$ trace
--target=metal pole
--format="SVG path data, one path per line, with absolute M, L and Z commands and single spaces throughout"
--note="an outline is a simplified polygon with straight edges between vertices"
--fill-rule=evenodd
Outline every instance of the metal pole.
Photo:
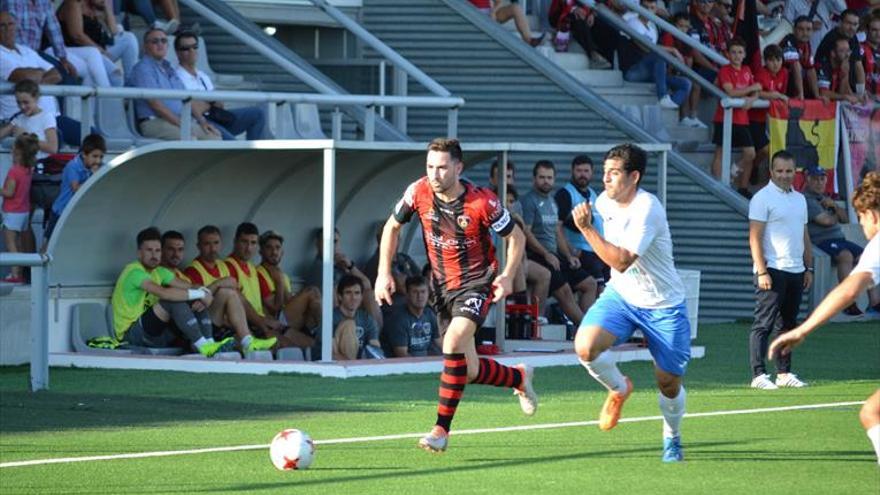
M 190 99 L 183 100 L 183 106 L 180 117 L 180 138 L 182 141 L 191 140 L 193 135 L 192 130 L 192 105 Z
M 31 271 L 31 348 L 30 371 L 30 388 L 32 392 L 49 389 L 48 338 L 48 286 L 46 264 L 32 266 Z
M 852 222 L 857 220 L 857 216 L 851 200 L 855 186 L 852 171 L 852 160 L 850 147 L 849 145 L 848 130 L 845 123 L 839 114 L 836 121 L 840 127 L 840 134 L 843 148 L 842 152 L 843 156 L 844 178 L 845 180 L 847 213 Z M 842 106 L 838 103 L 838 110 Z
M 667 203 L 667 175 L 668 171 L 667 162 L 667 152 L 663 150 L 660 154 L 660 160 L 658 170 L 658 196 L 661 203 L 665 210 Z
M 408 78 L 406 72 L 394 65 L 392 69 L 393 89 L 394 96 L 406 97 L 408 94 Z M 403 133 L 407 133 L 407 108 L 403 106 L 397 106 L 392 109 L 392 118 L 394 126 Z
M 341 140 L 342 124 L 342 115 L 340 110 L 338 106 L 335 106 L 332 115 L 332 126 L 331 135 L 332 139 L 337 140 Z
M 386 96 L 386 62 L 384 59 L 380 61 L 379 66 L 378 82 L 379 84 L 379 92 L 380 96 Z M 383 105 L 379 107 L 380 116 L 385 119 L 385 106 Z
M 503 150 L 498 157 L 498 165 L 496 179 L 497 188 L 499 192 L 499 199 L 504 207 L 507 208 L 507 191 L 508 187 L 506 179 L 506 173 L 508 166 L 509 151 Z M 505 320 L 506 310 L 506 298 L 502 298 L 496 305 L 495 343 L 502 351 L 504 350 L 506 330 Z M 499 266 L 503 271 L 506 261 L 506 253 L 505 244 L 502 239 L 495 248 Z
M 322 225 L 323 229 L 322 236 L 322 319 L 321 334 L 322 338 L 321 347 L 322 353 L 321 362 L 332 362 L 332 341 L 333 329 L 332 325 L 333 303 L 335 235 L 335 148 L 325 148 L 323 155 L 323 190 Z
M 447 135 L 447 137 L 453 138 L 457 138 L 458 116 L 458 107 L 453 107 L 448 110 Z
M 375 120 L 376 114 L 374 105 L 369 105 L 366 107 L 366 111 L 364 123 L 364 140 L 368 142 L 374 141 L 375 135 Z
M 730 183 L 732 152 L 732 116 L 733 108 L 729 107 L 724 107 L 723 120 L 722 162 L 721 175 L 719 179 L 722 184 L 729 185 Z
M 92 125 L 93 111 L 91 103 L 91 95 L 81 97 L 81 109 L 80 122 L 81 126 L 80 133 L 80 143 L 82 143 L 91 132 Z

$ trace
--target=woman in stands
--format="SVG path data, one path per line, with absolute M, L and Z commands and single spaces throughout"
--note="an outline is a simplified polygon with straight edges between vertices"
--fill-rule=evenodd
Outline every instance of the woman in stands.
M 768 356 L 771 360 L 778 353 L 787 354 L 804 340 L 806 336 L 856 300 L 859 295 L 869 289 L 880 284 L 880 172 L 869 172 L 862 183 L 857 189 L 853 198 L 853 205 L 857 212 L 865 235 L 870 240 L 857 265 L 845 279 L 827 295 L 810 316 L 798 327 L 783 334 L 773 341 L 769 348 Z M 880 465 L 880 389 L 877 389 L 865 402 L 860 412 L 860 419 L 875 450 Z
M 99 50 L 103 56 L 103 63 L 113 86 L 121 86 L 125 83 L 123 74 L 128 74 L 137 61 L 139 49 L 138 42 L 134 34 L 126 31 L 117 22 L 112 10 L 105 7 L 105 0 L 64 0 L 57 12 L 66 47 L 93 47 Z M 122 63 L 122 72 L 115 64 L 119 59 Z

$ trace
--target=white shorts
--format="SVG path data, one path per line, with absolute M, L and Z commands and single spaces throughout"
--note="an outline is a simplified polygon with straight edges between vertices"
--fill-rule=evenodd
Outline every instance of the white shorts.
M 27 212 L 18 213 L 8 212 L 2 212 L 2 223 L 3 227 L 9 230 L 20 232 L 25 231 L 29 222 L 29 213 Z

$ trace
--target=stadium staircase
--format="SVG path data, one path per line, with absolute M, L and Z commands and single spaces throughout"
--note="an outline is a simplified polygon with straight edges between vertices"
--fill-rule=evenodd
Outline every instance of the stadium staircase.
M 587 66 L 567 65 L 575 54 L 567 54 L 552 60 L 520 40 L 518 36 L 459 0 L 364 0 L 362 22 L 367 29 L 456 95 L 467 100 L 459 115 L 459 135 L 463 141 L 498 141 L 584 143 L 610 143 L 628 140 L 643 142 L 669 142 L 668 136 L 648 133 L 642 124 L 626 117 L 621 104 L 657 103 L 648 85 L 621 84 L 622 78 L 610 71 L 589 71 Z M 673 233 L 677 266 L 702 271 L 699 319 L 706 321 L 750 318 L 754 303 L 748 242 L 747 201 L 719 184 L 684 155 L 673 151 L 669 156 L 668 195 L 668 216 Z M 417 141 L 433 138 L 431 123 L 443 117 L 439 112 L 413 108 L 409 114 L 409 135 Z M 517 189 L 524 192 L 531 188 L 531 163 L 544 156 L 521 154 L 512 156 L 517 165 Z M 569 156 L 551 157 L 560 169 L 558 185 L 567 177 Z M 643 184 L 650 190 L 656 185 L 656 167 L 652 167 Z M 484 181 L 488 170 L 486 164 L 472 172 L 475 180 Z M 424 94 L 424 90 L 414 84 L 408 89 L 411 95 Z M 594 174 L 595 185 L 601 187 L 599 174 Z M 591 84 L 596 77 L 600 84 Z

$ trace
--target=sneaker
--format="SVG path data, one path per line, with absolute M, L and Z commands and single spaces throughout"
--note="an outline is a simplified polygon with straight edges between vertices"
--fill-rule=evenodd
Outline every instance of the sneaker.
M 776 378 L 775 385 L 780 388 L 802 388 L 807 386 L 807 383 L 802 381 L 793 373 L 779 373 Z
M 864 314 L 855 303 L 854 303 L 849 306 L 843 310 L 843 313 L 849 316 L 861 316 Z
M 658 105 L 663 108 L 668 109 L 678 109 L 679 105 L 674 102 L 669 95 L 665 95 L 658 101 Z
M 519 389 L 514 389 L 514 395 L 518 396 L 521 408 L 525 415 L 530 416 L 535 414 L 538 404 L 538 398 L 533 388 L 532 381 L 533 383 L 534 368 L 525 364 L 521 363 L 515 366 L 522 372 L 522 382 Z
M 683 462 L 683 453 L 680 440 L 680 437 L 673 437 L 671 438 L 664 438 L 662 460 L 665 463 Z
M 252 337 L 251 341 L 245 352 L 253 352 L 257 351 L 270 350 L 275 344 L 278 338 L 273 337 L 266 339 Z
M 680 121 L 680 125 L 693 128 L 702 129 L 708 129 L 707 125 L 698 119 L 693 117 L 685 117 Z
M 180 21 L 176 19 L 172 19 L 167 22 L 165 30 L 167 34 L 171 34 L 174 35 L 177 31 L 180 26 Z
M 225 352 L 231 349 L 234 344 L 233 337 L 228 337 L 218 342 L 213 342 L 203 345 L 198 349 L 199 353 L 206 357 L 212 357 L 219 352 Z
M 769 376 L 765 373 L 755 377 L 754 378 L 751 383 L 751 388 L 767 390 L 775 390 L 779 388 L 778 386 L 771 381 Z
M 529 42 L 530 47 L 536 47 L 540 45 L 543 41 L 545 37 L 545 33 L 541 33 L 540 35 L 536 37 L 532 37 Z
M 568 51 L 570 40 L 570 35 L 566 34 L 562 36 L 562 33 L 557 33 L 557 34 L 553 41 L 554 50 L 559 53 L 564 53 Z
M 590 57 L 590 68 L 593 69 L 598 70 L 611 69 L 611 63 L 604 57 L 598 53 L 594 53 L 592 57 Z
M 536 321 L 539 326 L 547 325 L 549 324 L 549 320 L 544 316 L 538 316 Z
M 418 443 L 419 447 L 430 452 L 437 453 L 442 453 L 447 449 L 448 441 L 448 433 L 441 427 L 435 425 L 429 434 L 422 438 Z
M 618 423 L 623 405 L 631 394 L 633 389 L 633 385 L 629 377 L 624 377 L 626 382 L 626 392 L 622 393 L 613 391 L 610 391 L 601 411 L 599 421 L 599 428 L 604 431 L 608 431 L 615 427 Z

